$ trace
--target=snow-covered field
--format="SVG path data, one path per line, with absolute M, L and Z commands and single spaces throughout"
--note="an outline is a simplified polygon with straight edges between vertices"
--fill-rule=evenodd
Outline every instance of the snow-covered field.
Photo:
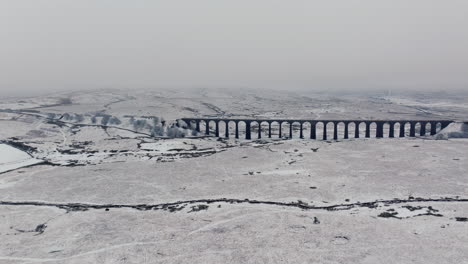
M 191 91 L 164 90 L 131 92 L 118 90 L 78 92 L 29 98 L 0 99 L 0 140 L 6 144 L 0 144 L 0 263 L 386 263 L 465 263 L 468 257 L 468 139 L 457 136 L 466 132 L 466 124 L 455 123 L 434 137 L 407 138 L 357 139 L 330 141 L 264 139 L 250 141 L 209 137 L 169 138 L 168 131 L 192 135 L 192 131 L 183 131 L 170 126 L 177 118 L 186 117 L 338 118 L 415 119 L 465 119 L 468 96 L 433 97 L 429 95 L 356 95 L 242 90 L 236 91 L 201 89 Z M 149 117 L 158 117 L 158 122 L 141 123 Z M 149 135 L 156 129 L 163 132 L 159 138 Z M 101 119 L 107 116 L 109 121 L 104 126 Z
M 20 168 L 29 166 L 40 163 L 43 161 L 33 158 L 25 152 L 8 145 L 4 144 L 0 144 L 0 173 L 2 173 Z

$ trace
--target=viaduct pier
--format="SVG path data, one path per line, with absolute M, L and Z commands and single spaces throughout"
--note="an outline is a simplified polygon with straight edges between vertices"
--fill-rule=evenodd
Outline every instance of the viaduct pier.
M 299 132 L 298 138 L 302 138 L 319 139 L 320 136 L 323 140 L 332 139 L 337 140 L 340 134 L 343 139 L 364 137 L 367 138 L 375 137 L 377 138 L 388 137 L 392 138 L 409 136 L 410 137 L 430 135 L 434 135 L 454 121 L 450 120 L 325 120 L 285 119 L 237 119 L 215 118 L 181 118 L 180 120 L 184 121 L 188 128 L 192 128 L 198 132 L 208 135 L 213 134 L 217 137 L 223 137 L 228 138 L 232 135 L 236 138 L 252 139 L 252 135 L 256 134 L 255 138 L 262 138 L 262 134 L 269 138 L 276 137 L 280 138 L 284 137 L 283 128 L 289 129 L 288 137 L 293 138 L 294 132 Z M 234 129 L 234 133 L 230 132 L 230 128 Z M 241 125 L 243 129 L 241 134 L 240 127 Z M 274 133 L 272 127 L 276 127 Z M 306 136 L 305 130 L 309 130 Z

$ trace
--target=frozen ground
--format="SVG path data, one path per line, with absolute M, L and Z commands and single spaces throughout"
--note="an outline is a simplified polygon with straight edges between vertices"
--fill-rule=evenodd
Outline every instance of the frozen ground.
M 30 155 L 23 151 L 17 149 L 9 145 L 5 144 L 0 144 L 0 173 L 2 173 L 20 168 L 29 166 L 37 164 L 42 162 L 42 160 L 32 158 Z
M 245 90 L 239 93 L 202 89 L 190 92 L 166 91 L 155 92 L 93 91 L 28 98 L 7 98 L 0 100 L 0 140 L 9 145 L 0 145 L 0 164 L 36 159 L 44 163 L 0 173 L 0 263 L 454 263 L 465 263 L 468 257 L 468 139 L 435 140 L 435 138 L 365 139 L 329 141 L 294 140 L 222 140 L 206 137 L 169 139 L 150 137 L 147 132 L 162 128 L 166 134 L 175 118 L 199 116 L 330 118 L 464 119 L 467 115 L 468 97 L 441 95 L 332 95 L 278 92 L 269 93 Z M 91 121 L 92 116 L 117 117 L 122 122 L 104 125 Z M 163 118 L 168 126 L 159 122 L 144 126 L 134 120 L 147 120 L 148 116 Z M 66 113 L 74 118 L 59 119 Z

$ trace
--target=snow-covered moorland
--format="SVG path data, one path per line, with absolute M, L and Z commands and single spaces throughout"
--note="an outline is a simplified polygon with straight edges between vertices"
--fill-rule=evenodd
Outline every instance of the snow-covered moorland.
M 332 119 L 438 119 L 465 120 L 468 97 L 432 97 L 428 94 L 387 96 L 338 94 L 334 95 L 269 91 L 199 89 L 190 91 L 165 90 L 128 92 L 116 90 L 67 93 L 41 97 L 0 99 L 0 252 L 0 263 L 288 263 L 461 263 L 468 258 L 468 195 L 468 139 L 464 137 L 467 125 L 462 122 L 452 124 L 435 137 L 350 139 L 333 141 L 267 138 L 252 141 L 206 137 L 176 125 L 176 119 L 184 117 L 220 117 Z

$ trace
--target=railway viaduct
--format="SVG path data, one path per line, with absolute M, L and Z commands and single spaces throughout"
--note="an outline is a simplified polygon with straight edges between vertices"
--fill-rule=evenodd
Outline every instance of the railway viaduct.
M 388 137 L 405 137 L 405 127 L 409 126 L 409 136 L 414 137 L 418 134 L 422 136 L 429 134 L 432 135 L 436 134 L 439 130 L 444 128 L 454 121 L 450 120 L 306 120 L 298 119 L 294 120 L 286 119 L 236 119 L 214 118 L 180 118 L 185 122 L 187 126 L 199 132 L 202 132 L 201 127 L 204 126 L 204 133 L 210 136 L 210 124 L 214 124 L 214 135 L 217 137 L 224 137 L 229 138 L 230 134 L 229 129 L 229 124 L 234 124 L 235 128 L 235 138 L 240 138 L 239 127 L 240 123 L 245 123 L 245 139 L 252 139 L 252 125 L 257 125 L 257 138 L 262 138 L 262 126 L 266 124 L 269 126 L 265 129 L 266 134 L 270 139 L 272 136 L 272 125 L 276 123 L 279 127 L 277 137 L 283 138 L 282 128 L 283 124 L 287 124 L 289 128 L 289 137 L 291 138 L 293 134 L 293 126 L 298 126 L 299 134 L 299 138 L 304 138 L 304 124 L 310 125 L 310 135 L 306 135 L 312 139 L 317 139 L 317 125 L 320 124 L 323 128 L 322 136 L 323 140 L 327 140 L 327 125 L 332 124 L 333 136 L 334 141 L 338 139 L 338 126 L 344 126 L 344 139 L 348 139 L 350 135 L 359 138 L 361 124 L 365 124 L 364 130 L 366 138 L 374 137 L 371 133 L 371 126 L 375 127 L 375 138 L 384 138 L 384 126 L 388 124 Z M 225 127 L 224 135 L 220 135 L 220 127 L 223 123 Z M 354 131 L 349 131 L 350 124 L 354 124 Z M 395 132 L 395 125 L 399 125 L 399 129 Z

